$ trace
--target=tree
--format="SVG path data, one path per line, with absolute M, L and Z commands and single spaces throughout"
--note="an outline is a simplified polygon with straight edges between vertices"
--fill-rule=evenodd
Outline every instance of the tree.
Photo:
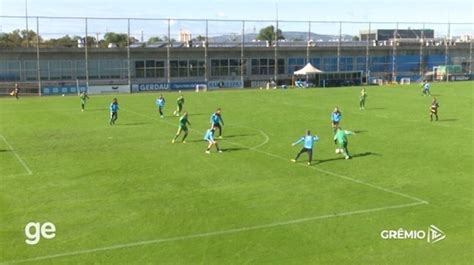
M 155 37 L 150 37 L 147 42 L 149 44 L 153 43 L 162 42 L 163 40 L 163 39 L 157 36 Z
M 360 41 L 360 40 L 359 36 L 353 36 L 352 39 L 352 41 Z
M 270 43 L 275 40 L 275 29 L 273 25 L 271 25 L 264 28 L 262 28 L 256 38 L 258 40 L 262 40 L 270 42 Z M 278 40 L 282 40 L 285 39 L 282 34 L 282 31 L 279 29 L 277 29 L 276 35 Z
M 201 42 L 206 40 L 205 36 L 199 35 L 193 39 L 196 39 L 194 40 Z
M 37 34 L 33 31 L 29 31 L 17 29 L 9 33 L 4 33 L 0 34 L 0 47 L 23 47 L 32 46 L 36 44 L 37 40 L 36 41 Z M 42 41 L 41 37 L 39 37 L 40 42 Z
M 120 34 L 113 32 L 109 32 L 104 35 L 104 38 L 105 42 L 108 46 L 108 44 L 113 43 L 117 45 L 119 47 L 124 47 L 128 46 L 128 38 L 127 34 Z
M 163 40 L 166 42 L 171 42 L 172 43 L 177 41 L 173 38 L 169 39 L 168 36 L 164 35 L 166 36 L 163 36 Z

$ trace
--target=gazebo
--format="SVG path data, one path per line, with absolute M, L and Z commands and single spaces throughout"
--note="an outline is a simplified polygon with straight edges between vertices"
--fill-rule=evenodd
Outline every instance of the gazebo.
M 322 73 L 322 71 L 313 66 L 311 63 L 307 63 L 303 68 L 294 72 L 294 75 L 308 75 L 313 74 Z

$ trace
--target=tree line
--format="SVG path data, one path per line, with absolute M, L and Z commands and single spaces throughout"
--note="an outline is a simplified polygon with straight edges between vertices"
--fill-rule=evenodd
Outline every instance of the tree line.
M 110 43 L 114 43 L 118 47 L 127 47 L 128 43 L 140 43 L 135 37 L 128 38 L 127 34 L 109 32 L 104 35 L 103 39 L 98 39 L 92 36 L 87 36 L 87 39 L 76 35 L 73 36 L 67 35 L 57 38 L 44 39 L 40 34 L 39 39 L 40 47 L 69 47 L 67 48 L 77 47 L 79 43 L 91 47 L 106 48 Z M 37 39 L 37 33 L 31 30 L 28 31 L 17 29 L 7 33 L 0 33 L 0 47 L 4 48 L 27 47 L 36 47 Z M 284 38 L 280 29 L 275 32 L 273 25 L 261 29 L 256 38 L 258 40 L 267 41 L 271 42 L 275 40 L 275 36 L 280 40 Z M 148 44 L 162 42 L 175 42 L 175 39 L 168 39 L 168 36 L 159 37 L 159 36 L 151 37 L 146 41 Z M 191 40 L 201 42 L 206 40 L 206 37 L 199 35 Z

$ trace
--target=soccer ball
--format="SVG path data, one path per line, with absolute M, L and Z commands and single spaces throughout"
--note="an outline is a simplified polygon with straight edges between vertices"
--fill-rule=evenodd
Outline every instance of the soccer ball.
M 339 148 L 335 150 L 336 155 L 337 154 L 341 153 L 341 148 L 340 150 Z

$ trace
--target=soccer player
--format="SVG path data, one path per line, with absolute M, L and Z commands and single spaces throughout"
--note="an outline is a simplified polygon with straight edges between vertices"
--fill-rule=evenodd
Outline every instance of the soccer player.
M 433 99 L 431 103 L 430 110 L 430 121 L 433 121 L 433 114 L 436 118 L 436 121 L 438 121 L 438 116 L 437 111 L 439 107 L 439 105 L 437 101 L 436 97 L 433 97 Z
M 19 97 L 20 91 L 19 85 L 20 84 L 16 83 L 14 88 L 10 94 L 10 95 L 15 96 L 15 97 L 18 101 Z
M 81 105 L 81 111 L 84 112 L 85 110 L 85 108 L 86 100 L 89 99 L 89 98 L 86 92 L 84 91 L 80 93 Z
M 118 113 L 119 107 L 118 103 L 117 98 L 114 98 L 112 102 L 109 107 L 110 111 L 110 125 L 116 124 L 115 123 L 115 122 L 118 118 Z
M 161 118 L 165 117 L 163 115 L 163 109 L 165 105 L 165 101 L 166 102 L 162 94 L 160 94 L 160 97 L 156 100 L 156 104 L 158 108 L 159 114 L 160 112 L 160 116 Z
M 219 130 L 219 134 L 218 138 L 222 138 L 222 129 L 221 124 L 224 125 L 224 122 L 221 114 L 221 110 L 222 109 L 218 108 L 215 113 L 214 112 L 211 116 L 211 128 L 218 128 Z
M 208 129 L 205 134 L 204 139 L 205 140 L 208 142 L 208 146 L 205 152 L 205 153 L 210 154 L 210 150 L 213 145 L 214 145 L 219 153 L 223 152 L 222 151 L 218 146 L 218 144 L 214 138 L 215 129 L 217 128 L 213 127 L 209 129 Z
M 177 108 L 173 113 L 174 115 L 179 116 L 181 113 L 184 103 L 184 99 L 183 95 L 180 95 L 177 100 Z
M 335 144 L 339 145 L 339 148 L 336 148 L 336 153 L 341 153 L 344 155 L 345 159 L 350 159 L 351 157 L 348 150 L 348 142 L 347 135 L 355 135 L 355 133 L 351 131 L 345 130 L 339 127 L 334 137 L 334 140 Z
M 342 119 L 342 114 L 339 110 L 337 106 L 336 106 L 334 110 L 331 115 L 332 127 L 334 131 L 335 134 L 336 132 L 338 127 L 341 119 Z
M 304 153 L 308 153 L 309 159 L 307 163 L 309 165 L 311 165 L 312 160 L 313 148 L 314 143 L 320 139 L 317 135 L 312 136 L 310 130 L 306 130 L 306 135 L 302 137 L 296 142 L 291 145 L 294 146 L 302 142 L 304 142 L 304 146 L 303 147 L 296 156 L 295 159 L 291 159 L 292 162 L 296 162 L 300 156 L 300 155 Z
M 360 97 L 360 103 L 359 101 L 360 106 L 360 110 L 364 110 L 365 108 L 365 101 L 367 97 L 367 93 L 365 89 L 366 88 L 362 88 L 361 92 L 359 93 L 361 94 Z
M 430 83 L 429 83 L 425 80 L 423 83 L 422 88 L 423 86 L 422 95 L 423 96 L 431 96 L 430 91 L 430 85 L 431 87 Z
M 188 135 L 188 130 L 187 126 L 188 124 L 191 125 L 191 124 L 188 119 L 188 113 L 184 111 L 183 116 L 180 117 L 179 122 L 179 127 L 177 132 L 175 136 L 172 141 L 173 144 L 182 132 L 184 132 L 184 135 L 182 139 L 182 143 L 186 143 L 185 140 Z

